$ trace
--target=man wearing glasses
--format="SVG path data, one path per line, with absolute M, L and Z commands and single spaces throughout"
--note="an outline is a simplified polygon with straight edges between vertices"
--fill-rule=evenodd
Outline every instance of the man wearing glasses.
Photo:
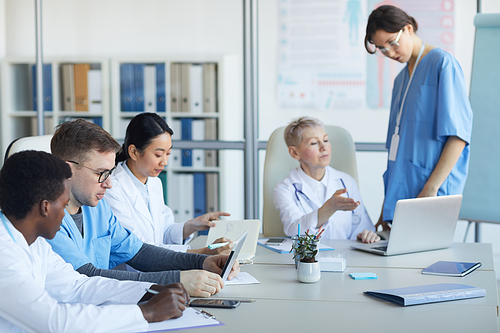
M 219 275 L 228 256 L 222 255 L 209 257 L 190 253 L 180 253 L 143 243 L 133 233 L 122 227 L 106 201 L 102 200 L 107 189 L 112 187 L 110 176 L 114 169 L 116 153 L 121 147 L 104 129 L 82 119 L 62 123 L 56 131 L 51 142 L 51 149 L 53 154 L 68 162 L 74 175 L 69 182 L 70 198 L 61 227 L 54 238 L 49 242 L 55 252 L 62 256 L 64 260 L 72 264 L 75 270 L 89 276 L 102 276 L 125 280 L 145 281 L 162 284 L 182 282 L 191 296 L 208 297 L 220 291 L 224 284 Z M 119 271 L 111 269 L 122 263 L 126 263 L 140 272 Z M 239 268 L 236 263 L 230 278 L 237 275 Z

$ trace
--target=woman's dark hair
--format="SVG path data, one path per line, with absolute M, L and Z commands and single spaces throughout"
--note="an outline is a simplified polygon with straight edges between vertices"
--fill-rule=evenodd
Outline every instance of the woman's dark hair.
M 35 205 L 39 204 L 43 199 L 52 202 L 59 198 L 65 191 L 64 181 L 72 176 L 70 166 L 58 157 L 41 151 L 34 151 L 32 150 L 15 153 L 6 160 L 0 172 L 0 206 L 4 214 L 19 219 L 25 218 Z
M 153 140 L 158 136 L 164 133 L 174 134 L 172 129 L 168 125 L 164 119 L 155 113 L 146 112 L 136 115 L 130 122 L 127 127 L 124 143 L 117 155 L 116 159 L 116 163 L 127 160 L 130 157 L 128 153 L 128 148 L 130 145 L 134 145 L 138 151 L 142 153 Z
M 418 25 L 415 19 L 407 14 L 406 12 L 397 7 L 389 5 L 384 5 L 373 10 L 368 19 L 365 38 L 365 48 L 369 54 L 374 54 L 376 50 L 369 48 L 369 44 L 373 44 L 372 38 L 376 31 L 381 30 L 391 33 L 399 32 L 402 28 L 409 24 L 413 26 L 414 33 L 418 30 Z

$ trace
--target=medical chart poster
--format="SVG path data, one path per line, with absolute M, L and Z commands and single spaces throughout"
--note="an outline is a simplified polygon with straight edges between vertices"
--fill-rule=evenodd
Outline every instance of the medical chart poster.
M 429 44 L 440 47 L 453 54 L 454 48 L 454 0 L 308 0 L 279 0 L 278 66 L 277 89 L 279 107 L 286 109 L 333 110 L 389 109 L 393 80 L 404 66 L 387 58 L 368 54 L 363 46 L 367 18 L 372 10 L 381 5 L 388 4 L 398 6 L 414 17 L 419 24 L 418 35 Z

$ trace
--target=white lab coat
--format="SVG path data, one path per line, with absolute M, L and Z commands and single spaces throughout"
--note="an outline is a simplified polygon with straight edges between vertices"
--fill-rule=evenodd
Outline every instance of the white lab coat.
M 350 175 L 327 166 L 325 173 L 326 190 L 326 194 L 323 201 L 321 202 L 308 184 L 311 179 L 300 167 L 292 170 L 285 180 L 277 184 L 274 190 L 274 201 L 275 207 L 279 210 L 281 220 L 284 226 L 284 233 L 289 236 L 297 235 L 299 222 L 301 226 L 301 233 L 303 233 L 308 229 L 312 232 L 317 232 L 318 210 L 337 190 L 344 188 L 342 181 L 343 181 L 347 189 L 349 196 L 355 200 L 361 202 L 354 212 L 359 218 L 359 224 L 353 224 L 353 213 L 350 211 L 338 211 L 333 214 L 325 225 L 325 230 L 322 235 L 325 239 L 356 239 L 357 234 L 361 232 L 365 229 L 376 231 L 373 224 L 367 213 L 358 190 L 356 182 Z M 298 194 L 299 199 L 297 199 L 296 192 L 294 185 L 295 183 L 309 199 L 306 199 L 305 195 Z M 309 177 L 309 181 L 305 178 Z
M 164 204 L 163 189 L 161 180 L 157 177 L 149 177 L 146 184 L 150 199 L 151 212 L 129 175 L 122 165 L 124 162 L 119 162 L 111 178 L 113 186 L 106 191 L 105 198 L 111 207 L 113 212 L 120 222 L 122 226 L 133 232 L 136 236 L 144 242 L 157 245 L 166 244 L 179 244 L 188 243 L 192 236 L 183 241 L 183 230 L 185 222 L 178 223 L 174 222 L 174 218 L 172 210 Z
M 5 224 L 0 221 L 0 332 L 131 332 L 147 329 L 147 322 L 144 318 L 140 309 L 136 304 L 143 296 L 150 283 L 126 281 L 119 281 L 102 277 L 88 277 L 77 272 L 58 255 L 54 252 L 44 238 L 39 237 L 30 247 L 21 233 L 5 218 Z M 12 238 L 6 227 L 12 232 Z

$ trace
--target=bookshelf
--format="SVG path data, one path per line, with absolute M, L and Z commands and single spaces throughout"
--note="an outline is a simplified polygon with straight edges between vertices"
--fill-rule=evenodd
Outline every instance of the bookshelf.
M 220 210 L 225 196 L 221 184 L 225 183 L 222 177 L 227 152 L 214 149 L 203 149 L 199 142 L 224 140 L 226 127 L 224 117 L 234 103 L 233 92 L 235 84 L 224 77 L 224 73 L 238 71 L 238 66 L 234 56 L 229 55 L 215 56 L 180 56 L 142 58 L 113 58 L 110 63 L 111 83 L 111 134 L 118 139 L 124 139 L 126 128 L 130 120 L 140 112 L 156 112 L 165 119 L 174 132 L 173 138 L 174 146 L 168 165 L 160 176 L 164 186 L 166 203 L 174 212 L 175 221 L 185 221 L 207 212 Z M 183 141 L 182 149 L 175 147 L 175 141 Z
M 110 131 L 109 70 L 109 61 L 101 58 L 63 58 L 53 59 L 49 58 L 44 61 L 43 77 L 44 81 L 44 100 L 45 134 L 53 134 L 55 126 L 66 120 L 73 118 L 84 118 L 97 123 L 105 129 Z M 4 58 L 1 65 L 1 99 L 2 111 L 0 115 L 1 125 L 1 136 L 2 158 L 9 144 L 14 140 L 21 137 L 37 135 L 37 116 L 34 103 L 34 58 Z M 69 77 L 63 78 L 63 67 L 69 68 L 86 63 L 87 71 L 79 74 L 70 89 L 79 86 L 79 92 L 87 93 L 87 100 L 80 98 L 81 104 L 87 104 L 87 110 L 89 109 L 88 92 L 95 102 L 89 107 L 91 111 L 75 111 L 83 107 L 68 108 L 63 99 L 64 93 L 68 91 Z M 83 81 L 77 79 L 84 77 Z M 91 73 L 87 78 L 87 73 Z M 96 100 L 100 98 L 100 103 Z

